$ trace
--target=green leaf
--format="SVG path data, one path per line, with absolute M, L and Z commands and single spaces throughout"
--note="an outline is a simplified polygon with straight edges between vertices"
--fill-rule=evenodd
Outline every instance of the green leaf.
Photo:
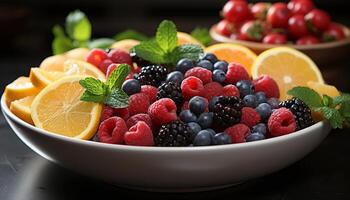
M 88 77 L 84 79 L 79 81 L 80 85 L 84 88 L 90 93 L 96 95 L 104 95 L 105 91 L 105 89 L 104 82 L 103 84 L 100 80 L 90 77 Z
M 177 31 L 176 26 L 172 21 L 164 20 L 163 20 L 158 27 L 156 34 L 156 40 L 158 44 L 164 51 L 165 52 L 171 52 L 177 45 Z
M 96 95 L 89 92 L 90 91 L 85 91 L 81 97 L 80 96 L 80 100 L 90 102 L 100 103 L 104 103 L 105 99 L 105 96 L 103 95 Z
M 333 105 L 336 106 L 345 102 L 350 101 L 350 94 L 344 93 L 343 93 L 339 96 L 335 97 L 333 101 Z
M 129 65 L 125 64 L 121 64 L 112 72 L 107 80 L 107 83 L 106 83 L 110 91 L 112 91 L 117 88 L 121 88 L 121 86 L 125 79 L 129 73 L 130 70 Z
M 58 25 L 55 25 L 52 30 L 52 31 L 54 35 L 54 39 L 52 43 L 52 51 L 54 55 L 59 54 L 61 54 L 71 49 L 73 49 L 73 46 L 71 41 L 64 33 L 64 31 L 62 27 Z
M 340 109 L 339 107 L 339 111 L 343 117 L 348 118 L 350 118 L 350 101 L 347 101 L 342 103 Z
M 114 108 L 124 108 L 128 106 L 128 95 L 122 90 L 118 88 L 116 88 L 107 96 L 104 103 Z
M 114 39 L 106 38 L 97 38 L 99 39 L 95 39 L 89 42 L 88 45 L 89 49 L 98 48 L 102 49 L 106 49 L 110 47 L 111 47 L 111 46 L 115 41 Z
M 177 46 L 174 50 L 169 56 L 168 54 L 168 59 L 170 60 L 171 64 L 176 65 L 176 64 L 179 60 L 183 58 L 187 58 L 193 60 L 193 61 L 197 61 L 203 52 L 203 50 L 199 45 L 189 44 L 185 44 L 183 45 Z
M 150 39 L 147 36 L 137 31 L 131 29 L 127 29 L 129 30 L 126 30 L 115 35 L 114 38 L 117 42 L 118 41 L 126 39 L 132 39 L 140 41 L 144 41 Z
M 134 47 L 134 50 L 137 55 L 145 60 L 149 61 L 156 64 L 160 64 L 165 62 L 163 57 L 165 53 L 161 47 L 153 40 L 149 40 L 151 41 L 146 41 L 142 42 Z
M 322 98 L 323 105 L 328 107 L 332 105 L 333 105 L 333 98 L 327 95 L 323 95 Z
M 66 19 L 66 30 L 69 36 L 73 39 L 80 41 L 86 41 L 90 39 L 91 35 L 91 24 L 90 22 L 84 13 L 79 10 L 77 10 L 70 13 L 69 14 Z
M 196 28 L 190 33 L 192 37 L 193 37 L 203 44 L 204 46 L 208 46 L 212 41 L 212 39 L 209 33 L 209 30 L 206 28 L 198 27 Z
M 319 94 L 315 91 L 307 87 L 295 87 L 293 88 L 286 93 L 300 99 L 306 103 L 309 107 L 313 108 L 322 107 L 323 105 L 322 100 Z
M 332 128 L 336 129 L 337 128 L 343 128 L 344 117 L 342 117 L 340 113 L 337 109 L 333 108 L 325 107 L 321 107 L 317 109 L 316 110 L 316 111 L 321 112 L 325 118 L 329 121 L 332 127 Z

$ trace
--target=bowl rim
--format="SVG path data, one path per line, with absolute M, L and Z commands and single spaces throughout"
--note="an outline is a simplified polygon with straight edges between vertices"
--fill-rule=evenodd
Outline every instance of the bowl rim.
M 229 43 L 233 43 L 245 46 L 249 48 L 266 49 L 283 46 L 294 48 L 300 50 L 315 50 L 332 48 L 342 46 L 349 44 L 350 44 L 350 31 L 349 27 L 339 23 L 334 23 L 342 27 L 345 32 L 346 37 L 344 39 L 336 41 L 320 43 L 320 44 L 307 45 L 285 44 L 266 44 L 259 42 L 248 41 L 238 40 L 227 37 L 220 34 L 216 31 L 217 24 L 212 25 L 212 26 L 209 31 L 210 35 L 214 41 L 219 42 Z
M 328 122 L 322 121 L 318 122 L 311 126 L 301 130 L 289 134 L 257 141 L 251 142 L 241 143 L 222 145 L 200 146 L 190 147 L 169 147 L 147 146 L 137 146 L 116 144 L 112 144 L 97 142 L 89 140 L 83 140 L 53 133 L 36 127 L 24 121 L 11 112 L 5 101 L 5 95 L 3 94 L 1 98 L 1 108 L 6 120 L 8 120 L 7 117 L 19 124 L 33 131 L 41 134 L 45 136 L 50 138 L 59 140 L 70 143 L 74 143 L 80 145 L 89 145 L 98 148 L 112 149 L 124 151 L 138 151 L 157 152 L 161 153 L 168 152 L 188 152 L 214 150 L 220 151 L 224 150 L 233 149 L 249 148 L 253 146 L 259 146 L 282 142 L 291 139 L 296 138 L 313 132 L 310 130 L 318 129 L 325 127 L 330 127 Z

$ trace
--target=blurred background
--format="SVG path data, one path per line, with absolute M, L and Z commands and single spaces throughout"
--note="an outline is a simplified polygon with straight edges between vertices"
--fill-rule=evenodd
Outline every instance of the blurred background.
M 92 23 L 93 29 L 93 37 L 111 37 L 117 33 L 126 29 L 133 29 L 150 35 L 154 33 L 156 27 L 162 19 L 172 19 L 177 25 L 179 30 L 189 32 L 198 26 L 209 27 L 220 20 L 219 12 L 227 0 L 134 0 L 130 1 L 122 0 L 106 0 L 102 1 L 86 0 L 67 0 L 53 1 L 31 0 L 1 0 L 0 7 L 0 42 L 3 48 L 0 48 L 0 73 L 5 79 L 1 80 L 0 91 L 2 92 L 5 85 L 20 75 L 25 75 L 29 73 L 29 67 L 38 66 L 43 59 L 52 54 L 51 49 L 51 42 L 53 38 L 51 30 L 54 24 L 59 24 L 64 25 L 65 18 L 69 12 L 74 10 L 79 9 L 86 13 Z M 340 0 L 314 0 L 317 7 L 327 10 L 332 16 L 333 20 L 350 26 L 350 15 L 349 13 L 350 1 Z M 332 80 L 332 83 L 344 90 L 348 82 L 344 83 L 342 79 L 333 79 L 328 77 L 337 76 L 337 70 L 324 73 L 326 81 Z M 336 66 L 326 66 L 326 68 L 333 68 Z M 252 3 L 257 1 L 248 1 Z

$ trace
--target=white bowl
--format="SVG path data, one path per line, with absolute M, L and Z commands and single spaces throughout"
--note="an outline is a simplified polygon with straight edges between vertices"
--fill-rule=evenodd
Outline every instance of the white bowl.
M 1 107 L 5 118 L 19 138 L 34 151 L 46 159 L 72 170 L 90 177 L 96 178 L 119 186 L 145 190 L 162 191 L 195 191 L 208 190 L 228 186 L 275 172 L 297 161 L 316 148 L 331 130 L 329 123 L 321 122 L 300 131 L 287 135 L 255 142 L 217 146 L 197 147 L 142 147 L 107 144 L 81 140 L 53 134 L 35 127 L 23 121 L 10 112 L 6 104 L 3 96 L 1 100 Z

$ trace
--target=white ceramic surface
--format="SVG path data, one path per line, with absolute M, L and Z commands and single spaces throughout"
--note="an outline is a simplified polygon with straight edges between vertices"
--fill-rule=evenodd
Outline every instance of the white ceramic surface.
M 79 173 L 124 187 L 131 187 L 146 190 L 169 191 L 190 191 L 207 190 L 234 184 L 251 179 L 269 174 L 288 166 L 300 159 L 317 147 L 330 131 L 330 126 L 326 123 L 320 122 L 310 127 L 288 135 L 250 143 L 215 146 L 199 147 L 139 147 L 107 144 L 80 140 L 49 133 L 28 124 L 11 113 L 2 96 L 1 107 L 5 118 L 18 137 L 35 152 L 47 159 Z

